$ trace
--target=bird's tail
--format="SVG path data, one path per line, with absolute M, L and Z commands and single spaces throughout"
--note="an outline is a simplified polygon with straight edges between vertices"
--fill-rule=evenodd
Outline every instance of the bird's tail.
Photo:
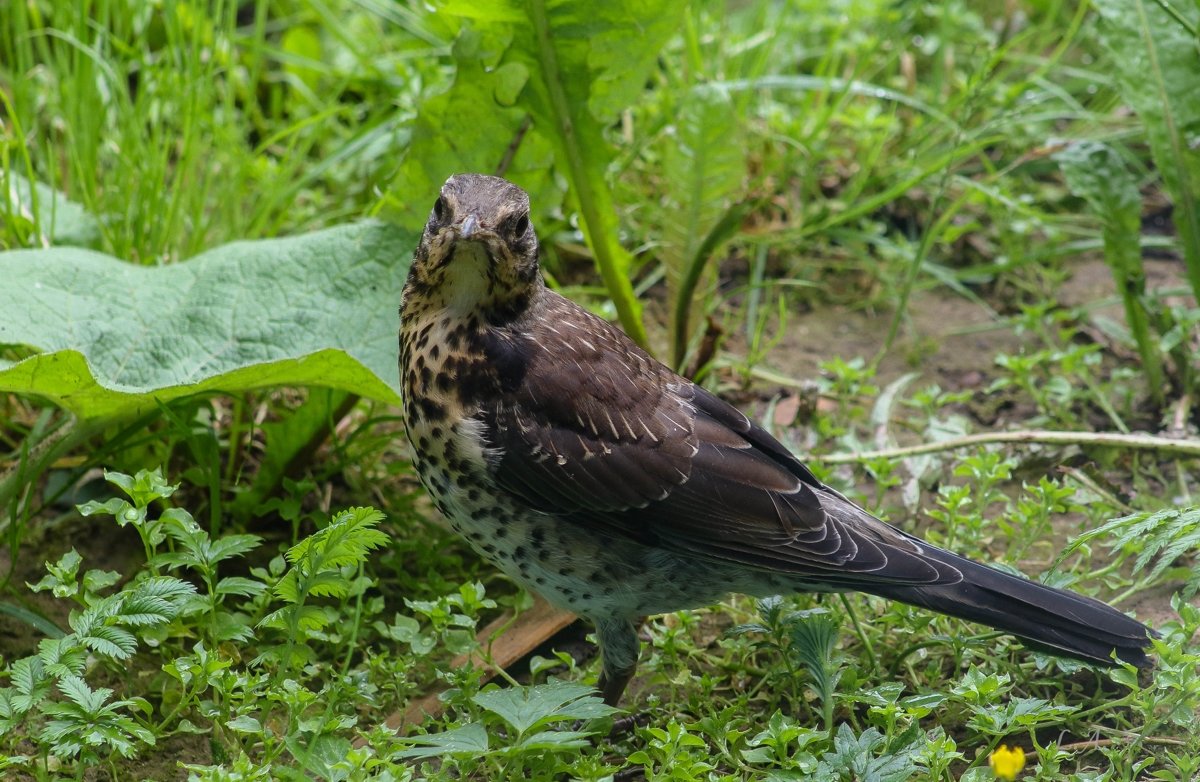
M 1154 632 L 1141 623 L 1097 600 L 1015 576 L 922 543 L 923 555 L 939 565 L 948 565 L 962 573 L 962 579 L 951 584 L 917 585 L 876 584 L 865 589 L 879 596 L 990 626 L 1011 633 L 1031 646 L 1051 653 L 1109 666 L 1115 665 L 1112 652 L 1121 660 L 1143 668 L 1153 665 L 1146 655 Z

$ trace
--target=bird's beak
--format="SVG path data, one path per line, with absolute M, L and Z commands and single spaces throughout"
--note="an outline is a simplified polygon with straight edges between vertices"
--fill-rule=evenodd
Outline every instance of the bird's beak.
M 459 227 L 459 239 L 469 239 L 478 230 L 479 226 L 478 220 L 474 214 L 468 214 Z

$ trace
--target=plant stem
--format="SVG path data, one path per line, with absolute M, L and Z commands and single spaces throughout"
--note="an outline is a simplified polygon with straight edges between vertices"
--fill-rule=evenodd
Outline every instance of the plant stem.
M 1039 443 L 1046 444 L 1117 447 L 1141 450 L 1151 450 L 1188 457 L 1200 457 L 1200 440 L 1190 440 L 1134 434 L 1073 432 L 1038 430 L 1016 430 L 1018 431 L 980 433 L 951 438 L 946 440 L 909 446 L 846 454 L 833 454 L 814 457 L 825 464 L 857 463 L 877 459 L 891 459 L 952 450 L 984 444 L 1003 443 Z
M 878 662 L 871 642 L 860 623 L 851 603 L 845 593 L 839 593 L 839 598 L 856 631 L 863 645 L 864 651 L 866 652 L 871 672 L 878 670 Z
M 592 182 L 571 114 L 570 105 L 560 78 L 560 71 L 544 0 L 529 0 L 528 6 L 537 38 L 539 59 L 554 118 L 558 124 L 559 138 L 568 173 L 573 185 L 588 240 L 601 276 L 617 311 L 621 325 L 630 338 L 643 347 L 647 347 L 647 337 L 630 281 L 618 266 L 613 247 L 614 238 L 609 236 L 596 193 L 596 188 L 606 188 L 604 182 Z

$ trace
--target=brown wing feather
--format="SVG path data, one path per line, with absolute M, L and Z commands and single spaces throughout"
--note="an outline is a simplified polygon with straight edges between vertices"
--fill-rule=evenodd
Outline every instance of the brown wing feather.
M 812 577 L 814 582 L 951 583 L 962 577 L 954 568 L 940 567 L 922 554 L 921 543 L 874 518 L 816 479 L 785 447 L 732 406 L 673 373 L 636 347 L 617 329 L 548 291 L 535 317 L 521 324 L 526 340 L 521 380 L 481 412 L 490 443 L 501 454 L 493 467 L 496 482 L 538 510 L 667 548 Z

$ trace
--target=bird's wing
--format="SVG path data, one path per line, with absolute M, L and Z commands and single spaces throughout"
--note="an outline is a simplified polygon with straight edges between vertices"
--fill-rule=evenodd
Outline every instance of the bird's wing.
M 480 412 L 489 444 L 494 447 L 493 477 L 499 485 L 537 510 L 666 548 L 764 568 L 812 576 L 815 582 L 947 583 L 958 579 L 923 556 L 920 542 L 876 519 L 824 485 L 780 443 L 729 404 L 667 370 L 636 347 L 615 327 L 561 302 L 551 318 L 540 317 L 524 347 L 520 380 Z

